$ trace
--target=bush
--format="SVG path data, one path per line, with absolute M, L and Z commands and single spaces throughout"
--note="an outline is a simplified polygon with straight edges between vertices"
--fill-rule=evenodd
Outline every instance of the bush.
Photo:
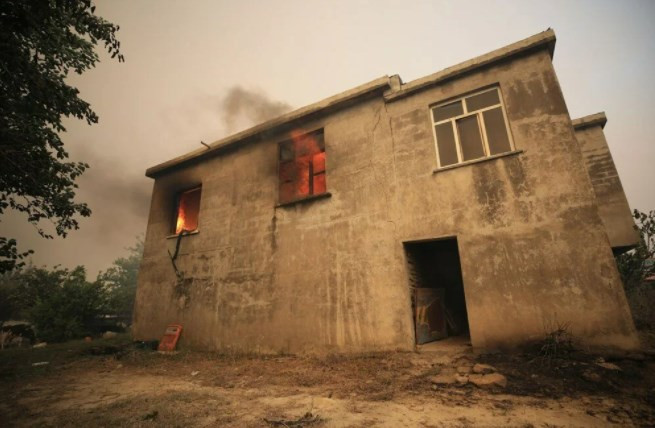
M 105 303 L 102 288 L 98 282 L 91 283 L 86 281 L 84 268 L 78 267 L 72 271 L 60 270 L 54 272 L 59 276 L 59 282 L 49 295 L 39 297 L 30 312 L 30 320 L 35 325 L 39 337 L 43 340 L 57 342 L 80 337 L 94 333 L 91 328 L 95 319 L 104 311 Z
M 40 339 L 51 342 L 63 341 L 101 332 L 108 329 L 116 331 L 121 322 L 129 323 L 132 314 L 136 289 L 136 281 L 143 250 L 143 239 L 139 238 L 134 247 L 129 248 L 128 256 L 116 259 L 110 268 L 99 274 L 95 282 L 86 281 L 86 271 L 82 265 L 70 270 L 56 266 L 51 269 L 29 266 L 0 275 L 0 322 L 10 319 L 21 320 L 28 320 L 33 324 Z
M 652 262 L 655 255 L 655 211 L 651 211 L 647 214 L 634 209 L 633 216 L 636 222 L 635 228 L 639 233 L 640 239 L 637 247 L 616 257 L 617 266 L 625 288 L 629 290 L 639 286 L 645 279 L 655 275 L 655 263 Z
M 18 318 L 27 318 L 36 328 L 37 336 L 42 340 L 54 342 L 67 340 L 94 333 L 91 329 L 94 320 L 102 314 L 106 306 L 106 299 L 101 284 L 97 282 L 90 283 L 86 279 L 86 271 L 81 265 L 72 270 L 56 267 L 51 270 L 32 267 L 3 276 L 1 286 L 11 303 L 11 316 Z

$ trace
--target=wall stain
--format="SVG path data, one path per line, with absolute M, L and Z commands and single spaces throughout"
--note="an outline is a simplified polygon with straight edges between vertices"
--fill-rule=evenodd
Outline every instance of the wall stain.
M 503 164 L 504 168 L 507 175 L 514 195 L 518 197 L 529 196 L 531 193 L 530 189 L 527 183 L 525 172 L 519 157 L 506 158 Z
M 480 205 L 482 217 L 490 224 L 500 225 L 504 223 L 502 216 L 503 207 L 506 197 L 505 183 L 499 177 L 499 172 L 494 164 L 488 163 L 485 165 L 478 165 L 478 168 L 473 169 L 473 176 L 477 200 Z
M 274 215 L 271 220 L 270 230 L 271 232 L 271 248 L 272 252 L 275 252 L 277 248 L 276 236 L 277 234 L 277 219 L 275 215 Z
M 528 80 L 518 80 L 506 90 L 508 108 L 507 110 L 511 120 L 516 120 L 536 116 L 540 114 L 566 114 L 566 106 L 561 101 L 561 96 L 558 83 L 553 73 L 549 72 L 542 72 L 541 74 L 533 73 Z

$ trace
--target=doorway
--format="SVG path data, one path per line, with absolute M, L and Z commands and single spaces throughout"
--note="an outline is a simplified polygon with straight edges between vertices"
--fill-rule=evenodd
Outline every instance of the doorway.
M 414 319 L 416 343 L 421 344 L 454 336 L 468 336 L 469 332 L 468 320 L 458 247 L 456 238 L 407 242 L 403 243 L 407 260 L 412 299 L 412 311 Z

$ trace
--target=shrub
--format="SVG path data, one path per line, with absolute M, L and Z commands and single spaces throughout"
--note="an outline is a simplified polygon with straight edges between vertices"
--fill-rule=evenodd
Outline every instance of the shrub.
M 13 315 L 23 318 L 27 318 L 34 326 L 40 339 L 54 342 L 80 337 L 92 333 L 91 328 L 94 320 L 103 312 L 106 305 L 104 292 L 99 282 L 87 282 L 85 269 L 79 266 L 72 270 L 56 267 L 51 270 L 32 267 L 4 276 L 2 282 L 2 288 L 7 291 L 11 299 Z

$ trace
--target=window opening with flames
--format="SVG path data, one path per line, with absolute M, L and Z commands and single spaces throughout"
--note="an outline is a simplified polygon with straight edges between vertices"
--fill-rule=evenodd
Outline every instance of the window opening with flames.
M 323 129 L 314 132 L 292 131 L 290 140 L 280 143 L 279 150 L 279 202 L 284 203 L 326 193 L 326 159 Z
M 184 231 L 191 232 L 198 230 L 198 222 L 201 193 L 201 187 L 197 187 L 180 193 L 178 194 L 176 206 L 175 234 L 179 234 Z

